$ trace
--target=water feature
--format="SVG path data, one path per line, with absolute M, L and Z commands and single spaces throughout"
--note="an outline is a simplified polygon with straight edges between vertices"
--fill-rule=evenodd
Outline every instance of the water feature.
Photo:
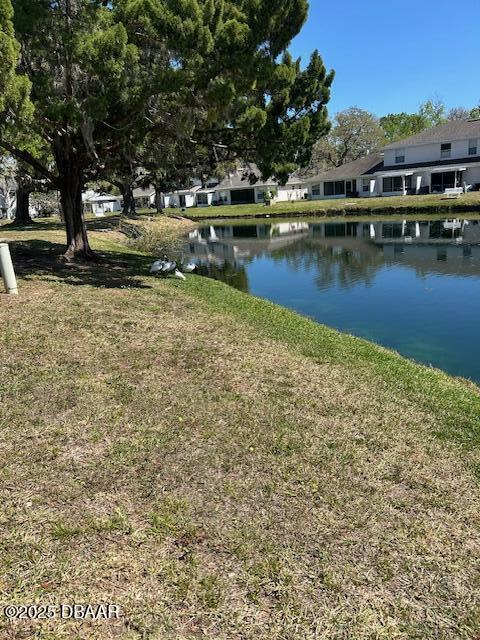
M 463 219 L 403 221 L 390 218 L 374 222 L 352 221 L 336 223 L 279 222 L 240 225 L 218 224 L 205 226 L 189 234 L 186 253 L 199 265 L 201 273 L 223 281 L 239 289 L 278 303 L 325 324 L 396 350 L 410 358 L 480 382 L 480 221 Z

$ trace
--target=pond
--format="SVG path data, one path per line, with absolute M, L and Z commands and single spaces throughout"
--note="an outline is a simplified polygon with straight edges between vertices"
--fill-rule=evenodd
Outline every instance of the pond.
M 201 273 L 223 281 L 239 289 L 275 302 L 337 329 L 379 343 L 419 362 L 480 382 L 480 221 L 463 219 L 403 221 L 389 218 L 382 221 L 366 222 L 353 221 L 337 223 L 277 222 L 262 224 L 205 226 L 191 233 L 188 240 L 187 253 L 198 265 Z

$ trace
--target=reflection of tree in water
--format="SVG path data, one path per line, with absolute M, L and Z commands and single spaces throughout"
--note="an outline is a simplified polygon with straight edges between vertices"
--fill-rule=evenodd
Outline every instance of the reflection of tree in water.
M 249 292 L 249 286 L 248 277 L 245 266 L 236 265 L 231 263 L 225 263 L 222 265 L 214 264 L 202 264 L 197 266 L 197 274 L 221 281 L 243 292 Z
M 315 280 L 318 287 L 323 289 L 337 283 L 343 288 L 349 288 L 361 282 L 371 285 L 377 273 L 384 263 L 384 259 L 382 251 L 376 248 L 365 245 L 364 250 L 337 245 L 331 246 L 307 239 L 297 243 L 275 250 L 270 255 L 275 262 L 286 261 L 288 265 L 296 271 L 316 269 L 318 274 Z

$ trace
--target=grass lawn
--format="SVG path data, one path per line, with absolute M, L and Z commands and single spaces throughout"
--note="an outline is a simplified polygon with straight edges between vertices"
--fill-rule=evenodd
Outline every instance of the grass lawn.
M 442 195 L 404 196 L 346 199 L 335 199 L 311 201 L 302 201 L 287 203 L 277 203 L 270 207 L 266 207 L 262 204 L 221 206 L 204 208 L 191 208 L 183 210 L 170 210 L 168 211 L 194 219 L 236 218 L 275 216 L 316 215 L 357 214 L 373 212 L 378 214 L 406 210 L 415 210 L 433 213 L 438 212 L 480 210 L 480 191 L 465 194 L 457 199 L 447 199 Z
M 55 262 L 64 238 L 60 225 L 43 221 L 28 229 L 0 226 L 0 237 L 10 241 L 21 289 L 19 297 L 0 295 L 0 388 L 1 604 L 115 603 L 121 605 L 121 620 L 108 623 L 50 620 L 10 623 L 0 615 L 0 638 L 167 640 L 219 639 L 224 640 L 356 640 L 469 639 L 479 638 L 479 560 L 480 392 L 476 386 L 413 363 L 362 340 L 343 335 L 286 310 L 198 276 L 188 276 L 186 283 L 147 276 L 150 258 L 126 246 L 114 220 L 92 223 L 91 243 L 107 259 L 102 265 L 68 266 Z M 179 221 L 162 220 L 163 232 L 174 235 L 188 227 Z

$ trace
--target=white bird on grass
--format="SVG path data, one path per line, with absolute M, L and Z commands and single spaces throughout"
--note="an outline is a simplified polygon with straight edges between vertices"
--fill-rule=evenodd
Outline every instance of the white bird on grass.
M 166 277 L 171 275 L 184 281 L 187 280 L 182 272 L 192 273 L 196 269 L 196 265 L 190 264 L 183 266 L 183 264 L 179 265 L 174 261 L 169 261 L 165 256 L 165 259 L 156 261 L 151 267 L 150 274 Z

